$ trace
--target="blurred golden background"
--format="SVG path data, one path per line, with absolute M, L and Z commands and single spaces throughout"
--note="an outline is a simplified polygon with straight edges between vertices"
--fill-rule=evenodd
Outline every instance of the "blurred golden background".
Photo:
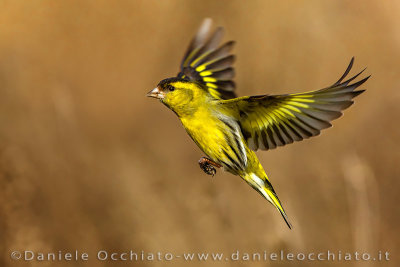
M 399 74 L 400 52 L 400 1 L 146 1 L 0 1 L 0 266 L 87 266 L 87 262 L 27 262 L 10 260 L 12 250 L 26 250 L 50 252 L 79 250 L 90 254 L 89 266 L 111 266 L 119 263 L 96 261 L 94 253 L 98 250 L 176 253 L 191 252 L 274 252 L 283 249 L 287 252 L 354 251 L 367 252 L 390 251 L 390 262 L 322 262 L 317 265 L 396 266 L 400 233 L 399 192 L 400 162 L 399 141 L 400 89 Z M 292 93 L 318 89 L 333 83 L 341 76 L 352 56 L 356 57 L 353 74 L 367 66 L 366 74 L 373 75 L 361 88 L 367 90 L 334 126 L 316 138 L 258 154 L 294 226 L 290 232 L 277 211 L 239 178 L 220 171 L 213 179 L 202 172 L 196 162 L 203 154 L 190 139 L 173 113 L 156 101 L 145 96 L 161 79 L 176 75 L 181 58 L 192 36 L 205 16 L 226 29 L 226 40 L 235 39 L 237 95 Z M 308 266 L 309 262 L 255 261 L 253 266 Z M 118 262 L 137 266 L 184 265 L 184 260 L 169 262 L 148 261 L 138 262 Z M 204 262 L 193 260 L 191 266 L 232 266 L 232 261 Z M 237 261 L 234 265 L 247 266 L 246 262 Z

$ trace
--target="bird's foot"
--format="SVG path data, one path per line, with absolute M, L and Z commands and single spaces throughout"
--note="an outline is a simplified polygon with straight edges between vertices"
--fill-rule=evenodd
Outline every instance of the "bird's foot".
M 206 174 L 214 176 L 216 173 L 216 169 L 215 167 L 219 168 L 223 166 L 217 163 L 216 163 L 208 158 L 204 157 L 202 157 L 198 162 L 200 167 Z

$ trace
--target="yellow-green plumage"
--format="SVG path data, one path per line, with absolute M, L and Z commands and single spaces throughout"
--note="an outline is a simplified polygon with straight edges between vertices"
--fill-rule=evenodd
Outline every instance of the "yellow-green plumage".
M 264 197 L 270 201 L 281 213 L 290 228 L 291 226 L 283 208 L 263 168 L 254 152 L 247 145 L 241 132 L 240 127 L 235 118 L 239 116 L 239 110 L 233 109 L 220 100 L 213 97 L 200 84 L 183 81 L 172 81 L 167 84 L 175 88 L 174 92 L 169 92 L 162 101 L 166 105 L 176 113 L 188 134 L 204 153 L 213 161 L 223 166 L 228 171 L 241 177 Z
M 187 132 L 193 140 L 212 162 L 222 166 L 226 171 L 241 177 L 279 210 L 289 227 L 291 226 L 282 205 L 254 151 L 259 149 L 266 150 L 271 149 L 305 139 L 319 134 L 321 130 L 331 126 L 330 122 L 342 115 L 341 111 L 347 108 L 353 103 L 352 98 L 363 92 L 354 90 L 366 81 L 368 77 L 354 83 L 350 83 L 361 73 L 343 82 L 352 67 L 353 59 L 342 77 L 330 87 L 316 91 L 301 94 L 248 96 L 235 98 L 234 90 L 235 86 L 232 80 L 234 73 L 232 66 L 234 59 L 230 52 L 234 42 L 228 42 L 221 46 L 218 45 L 222 37 L 222 27 L 210 34 L 211 20 L 206 20 L 193 40 L 182 62 L 181 71 L 177 77 L 163 80 L 158 85 L 149 95 L 157 98 L 178 116 Z

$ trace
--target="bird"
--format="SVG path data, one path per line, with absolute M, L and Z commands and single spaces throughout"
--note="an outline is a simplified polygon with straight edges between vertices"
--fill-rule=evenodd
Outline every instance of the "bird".
M 301 93 L 274 95 L 265 94 L 261 95 L 237 97 L 235 93 L 235 84 L 233 80 L 235 73 L 233 66 L 235 57 L 231 52 L 235 42 L 229 41 L 221 44 L 224 31 L 223 27 L 212 28 L 212 18 L 205 18 L 189 45 L 180 64 L 180 70 L 177 76 L 161 80 L 156 87 L 147 94 L 148 97 L 156 98 L 176 114 L 188 134 L 205 155 L 198 162 L 201 168 L 206 174 L 214 176 L 217 168 L 222 168 L 231 174 L 239 176 L 268 201 L 279 211 L 288 227 L 292 230 L 292 225 L 263 167 L 255 154 L 257 150 L 270 150 L 319 135 L 322 130 L 332 126 L 331 121 L 341 117 L 342 111 L 353 105 L 353 98 L 366 91 L 356 89 L 366 82 L 370 75 L 354 83 L 354 81 L 365 69 L 350 78 L 346 79 L 354 63 L 354 56 L 344 73 L 335 83 L 323 89 Z

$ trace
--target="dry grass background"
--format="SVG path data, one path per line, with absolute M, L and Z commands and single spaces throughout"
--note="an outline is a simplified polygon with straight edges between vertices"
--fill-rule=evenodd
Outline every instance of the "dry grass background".
M 8 254 L 13 250 L 56 251 L 82 250 L 93 254 L 99 249 L 121 252 L 127 250 L 181 253 L 186 251 L 251 252 L 286 250 L 291 251 L 390 251 L 392 260 L 384 266 L 396 266 L 396 256 L 399 252 L 399 165 L 400 65 L 400 3 L 394 1 L 49 1 L 0 1 L 0 266 L 82 266 L 88 263 L 27 263 L 11 261 Z M 174 114 L 159 103 L 144 96 L 160 79 L 175 75 L 183 52 L 190 38 L 204 17 L 210 17 L 227 29 L 227 38 L 236 39 L 238 95 L 298 92 L 321 88 L 334 82 L 343 72 L 352 56 L 356 57 L 353 73 L 367 66 L 372 77 L 363 87 L 368 89 L 333 127 L 317 138 L 271 151 L 258 153 L 294 225 L 290 232 L 277 211 L 237 177 L 220 171 L 213 180 L 202 172 L 196 162 L 203 155 L 186 134 Z M 308 266 L 309 262 L 254 262 L 253 266 Z M 158 266 L 159 262 L 129 262 L 132 266 Z M 357 265 L 357 262 L 325 262 L 317 265 Z M 91 260 L 89 266 L 103 266 L 116 264 Z M 208 263 L 230 267 L 230 262 Z M 191 266 L 206 265 L 195 260 Z M 367 266 L 379 266 L 380 262 L 372 262 Z M 234 265 L 247 266 L 243 261 Z

